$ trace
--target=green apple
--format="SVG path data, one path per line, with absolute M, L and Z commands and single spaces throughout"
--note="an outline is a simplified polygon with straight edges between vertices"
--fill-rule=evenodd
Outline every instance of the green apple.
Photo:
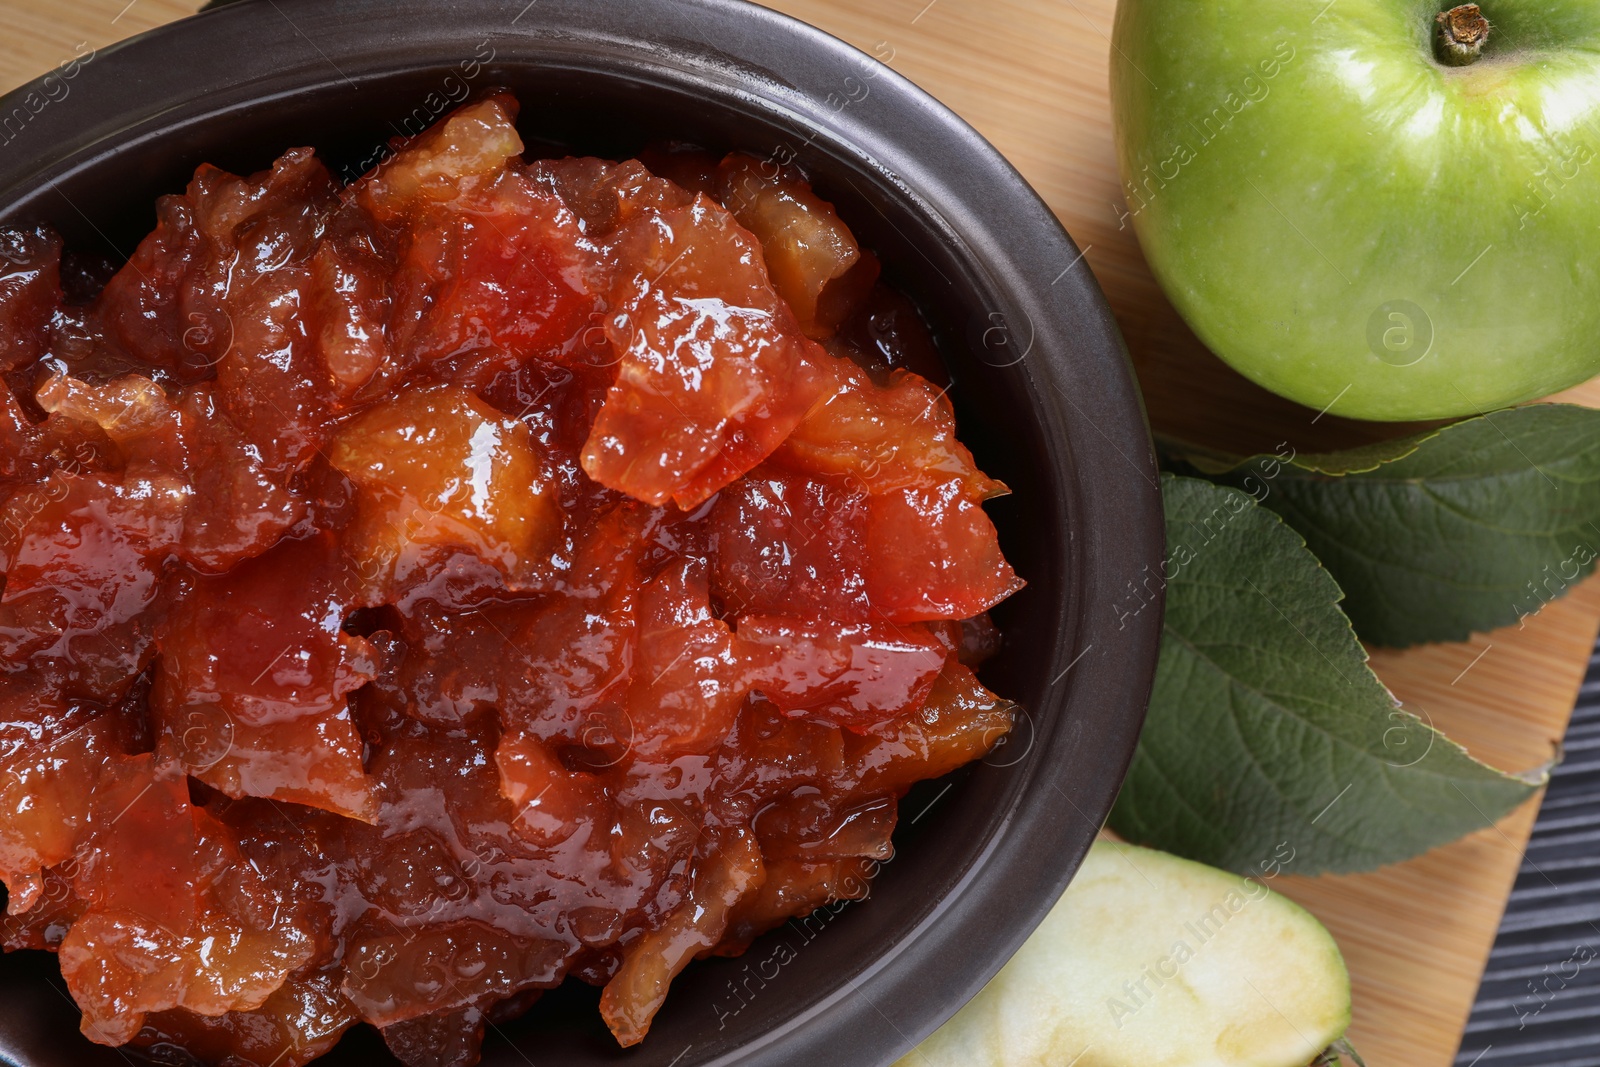
M 894 1067 L 1299 1067 L 1341 1059 L 1323 1052 L 1342 1037 L 1350 1021 L 1351 997 L 1348 973 L 1334 940 L 1314 917 L 1264 884 L 1164 853 L 1106 840 L 1095 842 L 1066 893 L 1020 950 L 974 999 Z M 1263 879 L 1275 875 L 1294 857 L 1287 842 L 1259 866 Z
M 1159 282 L 1198 336 L 1223 359 L 1259 384 L 1310 407 L 1368 420 L 1464 416 L 1547 394 L 1600 372 L 1600 5 L 1593 0 L 1489 0 L 1456 8 L 1408 0 L 1121 0 L 1116 13 L 1110 76 L 1127 215 Z

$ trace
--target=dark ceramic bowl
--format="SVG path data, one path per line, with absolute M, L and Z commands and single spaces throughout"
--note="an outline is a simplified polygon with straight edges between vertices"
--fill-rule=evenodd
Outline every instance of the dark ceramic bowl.
M 387 138 L 421 129 L 469 90 L 505 84 L 523 101 L 521 126 L 528 142 L 622 158 L 663 137 L 795 159 L 885 263 L 887 278 L 923 308 L 948 363 L 963 440 L 1015 493 L 989 506 L 1006 552 L 1029 586 L 995 612 L 1006 647 L 983 671 L 987 684 L 1027 709 L 1012 736 L 981 764 L 915 791 L 903 805 L 895 859 L 884 866 L 868 899 L 771 932 L 742 958 L 698 962 L 679 979 L 643 1046 L 623 1053 L 599 1024 L 595 991 L 570 983 L 485 1041 L 485 1063 L 879 1067 L 939 1026 L 997 971 L 1060 895 L 1109 810 L 1135 745 L 1157 659 L 1160 605 L 1149 601 L 1164 541 L 1155 466 L 1139 395 L 1113 319 L 1077 248 L 1025 181 L 972 128 L 877 60 L 795 20 L 733 0 L 453 0 L 245 0 L 133 39 L 0 99 L 0 219 L 51 222 L 75 245 L 128 251 L 152 225 L 155 197 L 181 188 L 201 161 L 249 173 L 289 146 L 313 144 L 337 170 L 356 175 Z M 127 1062 L 82 1038 L 50 956 L 24 952 L 0 960 L 0 1059 L 29 1067 Z M 331 1055 L 334 1062 L 384 1061 L 376 1036 L 356 1031 Z

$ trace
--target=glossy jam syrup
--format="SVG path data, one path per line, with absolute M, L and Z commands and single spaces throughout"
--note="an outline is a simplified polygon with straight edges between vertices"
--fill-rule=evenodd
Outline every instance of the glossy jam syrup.
M 486 1023 L 513 1015 L 569 976 L 603 986 L 602 1014 L 622 1045 L 642 1040 L 675 975 L 696 956 L 737 953 L 770 926 L 865 889 L 870 866 L 891 856 L 897 801 L 911 785 L 980 757 L 1010 728 L 1011 707 L 981 687 L 971 669 L 996 641 L 984 612 L 1018 587 L 981 504 L 1001 491 L 958 442 L 927 337 L 907 302 L 877 284 L 877 263 L 801 177 L 749 157 L 660 150 L 641 162 L 523 159 L 512 99 L 496 94 L 461 108 L 355 184 L 340 189 L 308 149 L 248 178 L 202 166 L 186 192 L 160 201 L 157 228 L 97 292 L 46 229 L 0 234 L 0 773 L 0 876 L 8 891 L 5 946 L 55 950 L 90 1039 L 141 1046 L 159 1059 L 294 1067 L 329 1049 L 350 1025 L 370 1023 L 408 1064 L 472 1064 Z

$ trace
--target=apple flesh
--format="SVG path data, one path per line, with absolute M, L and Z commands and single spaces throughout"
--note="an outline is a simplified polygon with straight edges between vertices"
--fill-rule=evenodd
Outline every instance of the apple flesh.
M 1439 41 L 1446 5 L 1388 0 L 1125 0 L 1117 6 L 1110 79 L 1127 213 L 1160 284 L 1194 331 L 1219 356 L 1257 383 L 1310 407 L 1358 418 L 1397 420 L 1467 415 L 1545 395 L 1600 373 L 1600 6 L 1589 0 L 1483 0 L 1487 39 L 1453 56 Z M 1468 33 L 1473 13 L 1454 9 L 1447 22 Z
M 1306 1067 L 1347 1031 L 1351 1005 L 1348 973 L 1336 943 L 1314 917 L 1264 884 L 1160 852 L 1105 840 L 1095 842 L 1066 893 L 1014 957 L 975 998 L 894 1067 Z M 1262 865 L 1263 876 L 1278 873 L 1294 856 L 1287 844 Z

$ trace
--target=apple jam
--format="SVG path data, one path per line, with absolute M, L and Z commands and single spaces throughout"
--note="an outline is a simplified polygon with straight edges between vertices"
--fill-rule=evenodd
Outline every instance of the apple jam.
M 603 987 L 603 1018 L 624 1046 L 641 1041 L 674 976 L 697 956 L 740 953 L 761 931 L 830 902 L 860 895 L 891 848 L 898 800 L 911 785 L 981 757 L 1010 727 L 1012 710 L 972 673 L 997 640 L 985 611 L 1019 587 L 981 505 L 1005 488 L 979 471 L 955 434 L 928 340 L 910 304 L 877 282 L 877 263 L 800 175 L 753 158 L 668 147 L 631 163 L 579 158 L 524 160 L 509 96 L 471 102 L 345 188 L 304 148 L 249 178 L 202 166 L 185 193 L 160 200 L 157 227 L 118 270 L 68 255 L 47 228 L 0 236 L 0 572 L 0 872 L 9 896 L 0 931 L 7 949 L 52 949 L 93 1041 L 142 1046 L 160 1059 L 294 1067 L 328 1050 L 353 1023 L 370 1023 L 407 1064 L 473 1064 L 486 1025 L 513 1015 L 569 976 Z

